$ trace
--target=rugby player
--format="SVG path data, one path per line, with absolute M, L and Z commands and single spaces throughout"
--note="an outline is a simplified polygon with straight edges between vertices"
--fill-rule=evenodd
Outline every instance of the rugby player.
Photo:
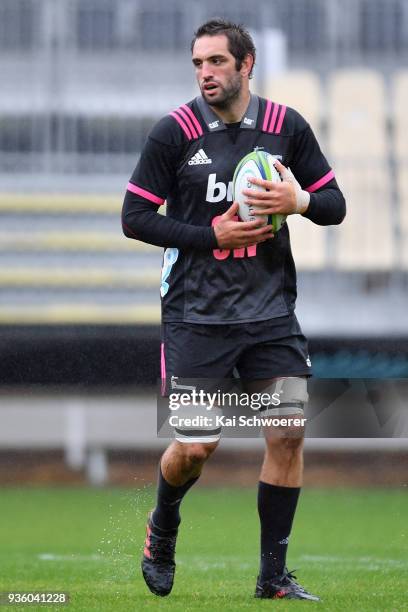
M 162 305 L 162 378 L 173 383 L 181 378 L 220 379 L 230 378 L 235 367 L 242 379 L 262 380 L 265 388 L 280 378 L 286 386 L 284 415 L 301 415 L 307 397 L 307 378 L 312 373 L 307 344 L 295 315 L 296 277 L 287 224 L 273 236 L 271 225 L 262 226 L 262 221 L 240 222 L 237 216 L 238 204 L 232 202 L 230 185 L 237 162 L 256 147 L 277 157 L 276 167 L 283 180 L 279 183 L 253 179 L 269 191 L 247 190 L 248 201 L 264 213 L 298 214 L 318 225 L 340 224 L 345 215 L 345 202 L 332 171 L 308 123 L 296 110 L 250 93 L 249 85 L 256 57 L 253 41 L 244 27 L 215 18 L 198 28 L 192 42 L 192 60 L 201 94 L 161 119 L 152 129 L 127 188 L 123 209 L 123 229 L 126 236 L 165 248 L 161 289 Z M 258 485 L 258 508 L 260 520 L 260 569 L 255 591 L 255 597 L 319 600 L 300 585 L 285 565 L 288 542 L 302 482 L 303 458 L 303 436 L 266 436 L 265 454 Z M 175 570 L 175 551 L 182 499 L 199 477 L 206 461 L 218 445 L 220 430 L 176 430 L 176 438 L 162 455 L 159 469 L 157 503 L 148 520 L 142 567 L 145 582 L 154 594 L 164 596 L 171 592 Z M 167 200 L 166 216 L 158 215 L 158 207 Z

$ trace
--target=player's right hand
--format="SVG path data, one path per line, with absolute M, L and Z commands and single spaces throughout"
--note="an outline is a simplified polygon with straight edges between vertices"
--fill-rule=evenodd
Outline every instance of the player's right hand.
M 263 225 L 263 219 L 258 219 L 254 221 L 240 222 L 237 215 L 239 206 L 235 201 L 225 213 L 221 215 L 214 226 L 214 229 L 218 245 L 220 249 L 232 249 L 241 247 L 245 247 L 260 243 L 274 237 L 272 225 Z

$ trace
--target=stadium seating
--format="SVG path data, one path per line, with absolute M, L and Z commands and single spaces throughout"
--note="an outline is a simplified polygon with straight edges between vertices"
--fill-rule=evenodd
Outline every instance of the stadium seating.
M 380 74 L 371 70 L 355 69 L 335 71 L 329 79 L 328 89 L 329 99 L 328 105 L 329 127 L 329 147 L 331 155 L 337 158 L 349 158 L 362 155 L 367 158 L 367 152 L 371 156 L 383 159 L 388 156 L 386 133 L 386 98 L 384 81 Z
M 391 181 L 389 173 L 389 155 L 387 133 L 386 98 L 384 81 L 380 73 L 365 69 L 336 70 L 329 79 L 328 90 L 329 95 L 328 150 L 330 159 L 334 165 L 337 179 L 347 199 L 348 211 L 346 219 L 336 234 L 336 266 L 341 269 L 362 271 L 391 270 L 395 258 L 391 210 L 392 200 Z
M 159 297 L 161 249 L 136 241 L 125 240 L 120 225 L 121 198 L 103 195 L 82 196 L 62 195 L 0 196 L 0 213 L 2 217 L 2 228 L 0 232 L 0 258 L 2 262 L 0 273 L 0 285 L 2 297 L 0 304 L 0 324 L 17 323 L 155 323 L 159 321 L 160 313 Z
M 327 264 L 326 249 L 327 229 L 318 226 L 303 218 L 298 215 L 293 215 L 288 218 L 288 224 L 290 232 L 290 238 L 293 255 L 296 265 L 299 270 L 310 270 L 323 268 Z
M 394 75 L 393 82 L 393 127 L 395 154 L 398 160 L 408 162 L 408 140 L 407 136 L 408 130 L 408 116 L 407 112 L 408 106 L 408 70 L 400 70 Z
M 391 212 L 391 180 L 386 167 L 381 160 L 363 163 L 356 158 L 351 158 L 348 162 L 339 162 L 336 166 L 336 176 L 344 192 L 347 203 L 347 216 L 343 223 L 336 231 L 336 250 L 335 263 L 337 268 L 353 271 L 390 271 L 395 261 L 395 243 L 393 237 L 393 218 Z
M 337 270 L 356 273 L 391 271 L 396 268 L 408 269 L 408 113 L 408 70 L 400 70 L 391 76 L 391 88 L 385 89 L 385 80 L 380 72 L 360 68 L 334 71 L 327 80 L 327 101 L 324 96 L 320 77 L 311 71 L 293 70 L 270 79 L 262 94 L 294 107 L 309 120 L 333 166 L 339 183 L 347 198 L 348 214 L 340 228 L 326 229 L 295 216 L 288 219 L 294 256 L 298 270 L 307 272 L 326 269 L 333 265 Z M 2 194 L 0 198 L 2 225 L 0 232 L 0 256 L 3 262 L 0 280 L 2 299 L 0 306 L 0 322 L 69 321 L 155 322 L 159 320 L 159 294 L 161 249 L 122 237 L 119 220 L 121 195 L 10 195 Z
M 400 246 L 398 266 L 405 270 L 408 270 L 408 168 L 407 164 L 401 164 L 399 167 L 397 185 L 398 183 L 399 197 L 399 220 L 400 242 Z
M 275 76 L 267 82 L 265 90 L 265 96 L 280 103 L 283 103 L 294 108 L 302 114 L 311 125 L 318 138 L 321 131 L 322 98 L 320 82 L 317 74 L 306 70 L 292 70 L 279 75 Z
M 392 106 L 393 116 L 393 149 L 397 179 L 398 199 L 398 211 L 399 245 L 397 267 L 406 270 L 408 269 L 408 140 L 407 136 L 408 130 L 408 118 L 407 114 L 408 104 L 408 69 L 396 71 L 393 77 L 392 84 L 393 102 Z

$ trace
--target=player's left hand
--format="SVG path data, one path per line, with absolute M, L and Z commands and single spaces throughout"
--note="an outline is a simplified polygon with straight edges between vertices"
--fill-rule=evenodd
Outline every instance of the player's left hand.
M 246 203 L 260 210 L 253 210 L 254 215 L 276 214 L 276 213 L 288 215 L 298 213 L 302 214 L 307 210 L 310 199 L 310 194 L 302 189 L 292 172 L 277 160 L 273 163 L 282 178 L 282 182 L 275 182 L 254 178 L 249 179 L 251 183 L 264 187 L 268 191 L 257 191 L 248 189 L 242 190 L 247 198 Z

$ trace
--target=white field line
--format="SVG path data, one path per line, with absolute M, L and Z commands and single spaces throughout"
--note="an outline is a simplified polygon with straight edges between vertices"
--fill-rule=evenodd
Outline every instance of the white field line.
M 340 556 L 334 555 L 310 555 L 306 554 L 299 557 L 300 561 L 305 561 L 315 563 L 339 563 L 343 565 L 350 565 L 354 566 L 358 565 L 370 569 L 378 569 L 386 567 L 391 568 L 408 568 L 408 561 L 367 556 L 359 557 Z
M 368 569 L 385 568 L 397 568 L 401 569 L 408 568 L 408 561 L 386 558 L 385 559 L 372 556 L 362 556 L 358 557 L 337 555 L 311 555 L 305 554 L 299 556 L 294 562 L 296 566 L 297 561 L 320 564 L 329 563 L 364 567 Z M 222 559 L 217 561 L 213 562 L 207 557 L 191 556 L 177 561 L 179 565 L 193 566 L 203 570 L 214 569 L 224 569 L 233 567 L 243 569 L 250 569 L 255 564 L 248 562 L 242 562 L 240 557 L 224 555 Z
M 312 555 L 304 554 L 299 557 L 299 562 L 304 562 L 320 564 L 339 564 L 346 566 L 358 567 L 372 571 L 398 569 L 408 569 L 408 561 L 394 559 L 380 558 L 369 556 L 356 557 L 336 555 Z M 224 560 L 212 561 L 205 557 L 193 556 L 176 560 L 178 565 L 188 567 L 193 567 L 199 571 L 207 572 L 205 571 L 218 570 L 232 568 L 244 570 L 251 569 L 254 564 L 249 562 L 242 562 L 238 556 L 225 556 Z M 127 559 L 131 562 L 136 559 L 138 560 L 138 555 L 122 554 L 118 554 L 113 555 L 108 552 L 106 555 L 96 554 L 87 555 L 77 554 L 66 554 L 42 553 L 38 555 L 38 559 L 42 561 L 57 562 L 98 562 L 111 561 L 113 556 L 117 558 Z
M 38 555 L 38 559 L 42 561 L 95 561 L 103 561 L 107 558 L 102 555 L 96 554 L 87 555 L 75 554 L 63 554 L 46 553 L 42 553 Z

